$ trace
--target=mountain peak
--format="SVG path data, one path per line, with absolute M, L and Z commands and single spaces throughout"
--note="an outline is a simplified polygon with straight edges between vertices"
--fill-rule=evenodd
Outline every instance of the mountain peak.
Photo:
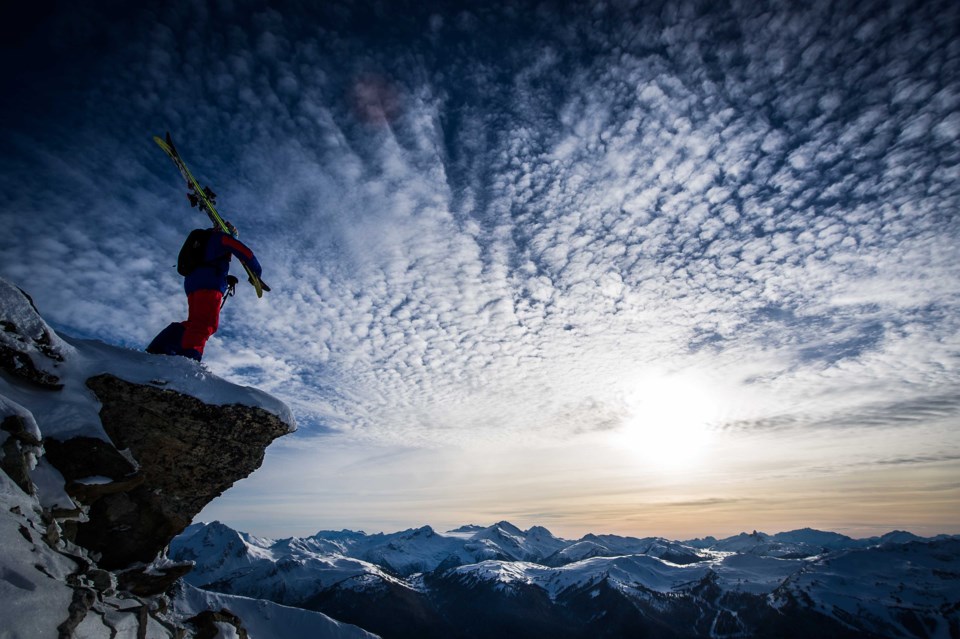
M 398 537 L 410 539 L 415 538 L 429 538 L 436 534 L 433 528 L 427 524 L 418 528 L 411 528 L 395 534 Z
M 459 527 L 446 532 L 453 533 L 475 533 L 484 530 L 486 527 L 480 525 L 472 524 L 468 524 Z
M 879 541 L 882 544 L 901 544 L 922 539 L 920 537 L 907 531 L 899 530 L 894 530 L 880 536 Z
M 556 539 L 556 537 L 546 528 L 542 526 L 534 526 L 526 531 L 526 535 L 529 536 L 540 538 Z
M 511 534 L 515 534 L 522 535 L 523 531 L 519 528 L 511 523 L 505 520 L 496 523 L 491 526 L 492 529 L 498 529 L 502 530 Z

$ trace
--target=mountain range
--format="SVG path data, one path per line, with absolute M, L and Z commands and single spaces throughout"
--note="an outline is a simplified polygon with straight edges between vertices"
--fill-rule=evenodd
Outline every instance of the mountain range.
M 847 637 L 960 637 L 960 537 L 922 538 L 900 530 L 864 540 L 808 528 L 770 535 L 755 531 L 723 539 L 707 538 L 682 541 L 589 534 L 577 540 L 560 539 L 539 525 L 524 531 L 506 521 L 489 526 L 466 526 L 440 534 L 428 526 L 389 534 L 368 534 L 352 531 L 322 531 L 312 536 L 271 540 L 242 533 L 218 522 L 191 525 L 169 545 L 170 558 L 195 563 L 185 582 L 204 590 L 256 598 L 323 613 L 390 639 L 414 637 L 665 637 L 824 636 Z

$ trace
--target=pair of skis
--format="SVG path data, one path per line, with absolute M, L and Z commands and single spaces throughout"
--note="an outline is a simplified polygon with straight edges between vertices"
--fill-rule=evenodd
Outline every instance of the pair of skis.
M 236 236 L 236 230 L 223 219 L 216 209 L 214 202 L 215 195 L 209 187 L 201 187 L 199 183 L 189 170 L 177 150 L 168 131 L 164 139 L 154 135 L 153 139 L 172 160 L 186 181 L 189 190 L 188 197 L 192 206 L 196 206 L 206 213 L 214 225 L 225 233 Z M 245 265 L 244 266 L 250 281 L 254 287 L 258 298 L 262 297 L 264 291 L 271 290 L 264 282 Z

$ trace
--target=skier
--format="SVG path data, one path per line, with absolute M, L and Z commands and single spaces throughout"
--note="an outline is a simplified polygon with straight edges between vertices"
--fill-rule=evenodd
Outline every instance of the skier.
M 235 256 L 259 278 L 262 271 L 261 265 L 251 250 L 237 239 L 237 230 L 227 221 L 231 234 L 223 232 L 216 226 L 209 229 L 196 229 L 190 233 L 178 259 L 178 272 L 184 276 L 184 286 L 188 301 L 188 320 L 171 323 L 154 338 L 147 348 L 147 353 L 170 355 L 180 355 L 200 361 L 207 341 L 218 329 L 220 312 L 225 295 L 231 294 L 237 279 L 229 274 L 230 256 Z

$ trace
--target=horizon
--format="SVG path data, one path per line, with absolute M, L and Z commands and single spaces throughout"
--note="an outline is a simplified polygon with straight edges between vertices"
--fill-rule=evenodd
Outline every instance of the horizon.
M 463 534 L 485 530 L 504 524 L 516 527 L 525 534 L 535 527 L 544 528 L 555 538 L 564 541 L 578 541 L 589 535 L 603 536 L 614 533 L 596 531 L 572 536 L 557 534 L 547 527 L 535 524 L 527 528 L 517 526 L 511 522 L 503 520 L 486 525 L 478 524 L 462 524 L 450 529 L 438 528 L 429 524 L 390 531 L 370 531 L 346 528 L 338 529 L 319 529 L 310 534 L 290 535 L 265 535 L 243 530 L 217 520 L 204 521 L 196 518 L 190 526 L 200 525 L 207 526 L 220 523 L 237 532 L 274 542 L 292 538 L 305 538 L 319 536 L 325 533 L 351 533 L 372 536 L 380 535 L 389 536 L 420 529 L 427 527 L 442 536 L 454 533 Z M 855 536 L 832 530 L 824 530 L 812 527 L 801 528 L 772 532 L 761 530 L 744 530 L 728 535 L 705 535 L 694 537 L 673 537 L 661 535 L 615 535 L 620 537 L 645 538 L 660 538 L 681 543 L 705 540 L 711 538 L 721 541 L 743 535 L 761 534 L 771 537 L 779 535 L 805 531 L 831 533 L 843 535 L 855 541 L 876 538 L 899 533 L 913 534 L 922 539 L 928 539 L 938 537 L 956 537 L 956 534 L 940 533 L 929 535 L 919 535 L 911 531 L 895 529 L 879 534 L 863 536 Z M 476 529 L 464 531 L 463 528 Z
M 166 324 L 187 317 L 181 278 L 173 266 L 183 238 L 207 219 L 189 206 L 179 173 L 150 138 L 170 131 L 184 160 L 258 257 L 271 290 L 259 301 L 242 278 L 204 355 L 204 367 L 229 381 L 262 389 L 289 405 L 300 429 L 269 447 L 262 468 L 213 502 L 199 515 L 263 537 L 336 527 L 386 531 L 504 520 L 578 538 L 589 532 L 679 539 L 809 527 L 863 538 L 903 529 L 925 537 L 960 531 L 960 4 L 943 1 L 703 6 L 695 2 L 494 4 L 328 2 L 320 6 L 196 0 L 105 8 L 64 2 L 8 8 L 0 130 L 6 152 L 0 160 L 0 275 L 26 290 L 58 333 L 141 351 Z

